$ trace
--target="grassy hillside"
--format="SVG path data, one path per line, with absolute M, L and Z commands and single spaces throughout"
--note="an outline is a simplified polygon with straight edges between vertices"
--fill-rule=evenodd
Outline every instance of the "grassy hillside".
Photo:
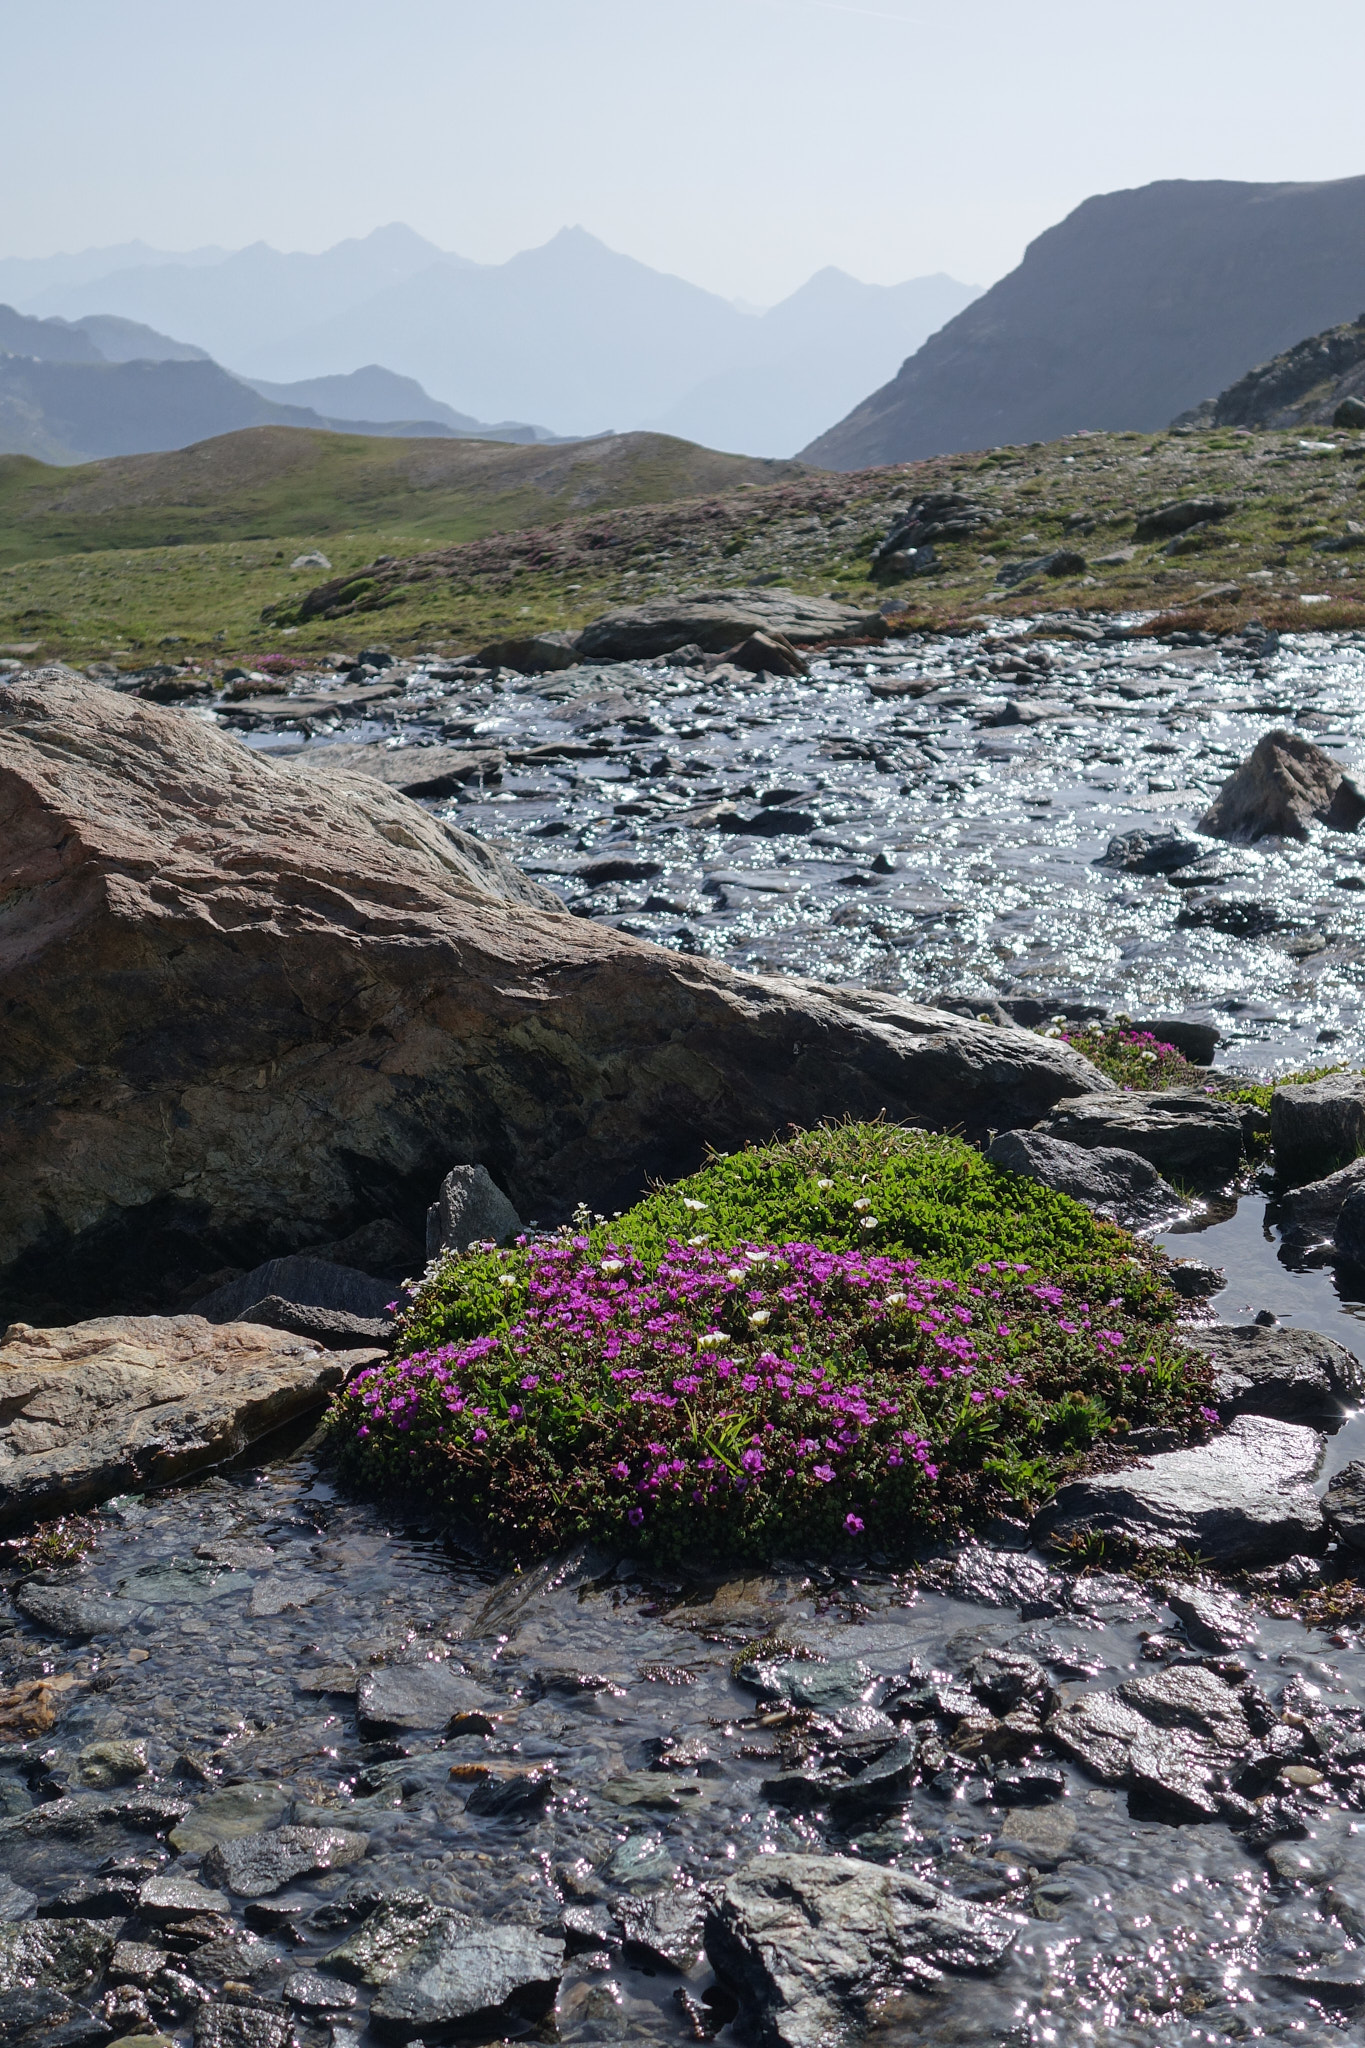
M 243 466 L 235 489 L 219 455 L 197 509 L 202 537 L 171 546 L 107 542 L 97 551 L 62 553 L 49 537 L 45 556 L 0 567 L 0 639 L 80 659 L 127 654 L 149 660 L 168 641 L 177 656 L 352 648 L 380 639 L 394 648 L 469 649 L 511 627 L 576 626 L 607 609 L 669 590 L 763 582 L 893 604 L 907 627 L 1076 607 L 1100 611 L 1185 609 L 1192 625 L 1257 615 L 1282 627 L 1365 623 L 1365 504 L 1365 435 L 1240 432 L 1090 435 L 843 476 L 728 458 L 649 435 L 553 449 L 453 443 L 399 444 L 287 433 L 286 444 L 315 451 L 289 472 L 252 473 L 250 445 L 274 437 L 271 429 L 215 444 Z M 869 554 L 893 517 L 920 493 L 953 489 L 988 508 L 993 523 L 969 539 L 937 543 L 941 573 L 907 582 L 873 583 Z M 165 500 L 119 499 L 132 462 L 58 474 L 26 464 L 29 512 L 90 536 L 93 520 L 166 522 Z M 1134 539 L 1141 510 L 1193 495 L 1230 502 L 1232 514 L 1177 544 Z M 351 528 L 287 522 L 307 501 L 309 463 L 335 465 L 353 492 Z M 1081 554 L 1085 568 L 998 589 L 1000 565 L 1065 549 Z M 366 568 L 364 602 L 304 603 L 321 582 L 343 584 Z M 288 569 L 296 553 L 323 543 L 334 575 Z M 150 462 L 186 465 L 182 496 L 191 495 L 194 450 Z M 459 517 L 475 537 L 450 543 L 439 519 Z M 0 465 L 0 508 L 13 505 L 14 469 Z M 75 481 L 73 507 L 64 512 L 55 493 Z M 4 509 L 2 530 L 12 543 L 17 520 Z M 240 538 L 211 538 L 213 518 Z M 263 499 L 281 523 L 267 529 Z
M 270 426 L 247 429 L 166 453 L 123 457 L 58 469 L 26 456 L 0 456 L 0 563 L 74 553 L 287 537 L 319 541 L 350 532 L 405 536 L 409 544 L 461 541 L 510 528 L 575 516 L 602 505 L 659 503 L 807 473 L 800 464 L 726 455 L 666 436 L 640 433 L 549 447 L 475 441 L 399 440 Z

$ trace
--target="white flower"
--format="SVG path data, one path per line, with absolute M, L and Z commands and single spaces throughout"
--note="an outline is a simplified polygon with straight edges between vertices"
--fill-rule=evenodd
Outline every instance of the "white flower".
M 517 1279 L 515 1275 L 510 1273 L 503 1273 L 498 1276 L 498 1284 L 506 1288 L 516 1287 Z
M 765 1262 L 769 1256 L 768 1252 L 763 1249 L 751 1249 L 746 1251 L 745 1256 L 750 1262 L 756 1264 Z
M 709 1241 L 709 1234 L 703 1233 L 687 1240 L 689 1247 L 701 1247 L 706 1245 Z
M 726 1271 L 726 1278 L 732 1282 L 739 1282 L 747 1276 L 742 1268 L 732 1267 Z
M 871 1202 L 869 1198 L 864 1197 L 854 1200 L 853 1207 L 856 1212 L 868 1211 L 871 1207 Z
M 889 1309 L 895 1309 L 904 1307 L 907 1298 L 903 1292 L 891 1292 L 884 1298 L 884 1306 Z
M 750 1313 L 749 1320 L 752 1325 L 759 1327 L 766 1325 L 771 1319 L 771 1311 L 763 1308 Z
M 878 1227 L 878 1219 L 873 1216 L 866 1216 L 861 1219 L 861 1228 L 866 1231 L 873 1230 Z
M 624 1268 L 625 1262 L 620 1259 L 606 1259 L 602 1261 L 600 1270 L 605 1276 L 621 1272 Z
M 816 1182 L 816 1187 L 822 1190 L 827 1190 L 833 1187 L 835 1183 L 831 1178 L 818 1178 Z
M 708 1205 L 704 1202 L 694 1198 L 684 1198 L 683 1205 L 686 1209 L 695 1213 L 707 1213 Z
M 713 1351 L 721 1348 L 726 1344 L 727 1340 L 725 1333 L 721 1331 L 710 1331 L 698 1339 L 698 1349 L 705 1351 Z

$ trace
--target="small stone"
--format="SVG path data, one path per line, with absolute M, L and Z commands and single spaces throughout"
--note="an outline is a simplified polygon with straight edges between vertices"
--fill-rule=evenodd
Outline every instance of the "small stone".
M 1114 837 L 1096 864 L 1125 872 L 1160 875 L 1176 872 L 1202 858 L 1208 849 L 1198 841 L 1175 829 L 1157 830 L 1142 828 Z
M 220 2001 L 209 2001 L 199 2007 L 194 2019 L 194 2048 L 291 2048 L 292 2030 L 288 2017 L 281 2012 Z
M 491 1703 L 487 1694 L 454 1663 L 430 1661 L 416 1664 L 383 1666 L 363 1674 L 357 1686 L 357 1705 L 362 1736 L 367 1740 L 412 1731 L 444 1729 L 454 1716 L 489 1710 Z
M 93 1743 L 81 1751 L 77 1760 L 77 1771 L 82 1782 L 95 1789 L 106 1790 L 115 1785 L 136 1781 L 148 1774 L 149 1766 L 145 1741 L 114 1741 Z
M 156 1876 L 145 1881 L 137 1895 L 140 1915 L 151 1924 L 172 1923 L 204 1914 L 227 1914 L 230 1910 L 229 1901 L 223 1893 L 199 1884 L 188 1878 L 176 1876 Z
M 216 1843 L 256 1834 L 280 1822 L 290 1803 L 287 1793 L 278 1784 L 245 1784 L 222 1787 L 204 1795 L 168 1838 L 171 1846 L 180 1854 L 206 1851 Z
M 384 2038 L 406 2040 L 435 2031 L 513 2032 L 542 2017 L 552 2007 L 563 1969 L 564 1945 L 562 1938 L 514 1924 L 481 1925 L 459 1914 L 448 1913 L 403 1972 L 381 1988 L 370 2009 L 371 2026 Z
M 287 2005 L 306 2014 L 344 2011 L 356 2005 L 357 1994 L 353 1986 L 315 1971 L 300 1971 L 286 1979 L 281 1991 Z
M 120 1633 L 138 1619 L 143 1610 L 131 1602 L 115 1598 L 93 1586 L 77 1584 L 48 1585 L 31 1578 L 16 1593 L 15 1604 L 23 1616 L 50 1634 L 77 1642 Z
M 1328 1522 L 1338 1539 L 1355 1551 L 1365 1550 L 1365 1461 L 1355 1460 L 1340 1468 L 1329 1481 L 1323 1503 Z

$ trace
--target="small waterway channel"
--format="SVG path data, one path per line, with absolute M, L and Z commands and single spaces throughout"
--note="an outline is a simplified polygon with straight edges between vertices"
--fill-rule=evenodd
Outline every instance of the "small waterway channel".
M 702 1952 L 706 1906 L 754 1857 L 839 1853 L 921 1877 L 958 1898 L 1010 1916 L 1010 1952 L 995 1975 L 953 1975 L 886 2000 L 873 2031 L 888 2044 L 1335 2042 L 1352 2036 L 1365 1991 L 1365 1783 L 1308 1771 L 1301 1826 L 1267 1844 L 1220 1820 L 1175 1826 L 1063 1755 L 1036 1763 L 955 1755 L 951 1731 L 983 1652 L 1022 1655 L 1066 1701 L 1155 1673 L 1242 1671 L 1276 1714 L 1365 1716 L 1365 1651 L 1354 1632 L 1311 1630 L 1233 1600 L 1235 1648 L 1219 1656 L 1191 1640 L 1158 1590 L 1103 1571 L 1069 1575 L 1029 1550 L 973 1546 L 920 1579 L 872 1568 L 839 1574 L 791 1563 L 753 1576 L 663 1581 L 626 1561 L 587 1555 L 502 1581 L 428 1532 L 338 1494 L 307 1453 L 148 1498 L 111 1503 L 87 1564 L 38 1579 L 79 1596 L 80 1644 L 11 1611 L 0 1645 L 5 1684 L 54 1683 L 54 1726 L 0 1747 L 0 1908 L 34 1930 L 85 1925 L 123 1985 L 71 1982 L 62 1996 L 0 1990 L 0 2027 L 33 2047 L 74 2048 L 135 2030 L 280 2048 L 291 2025 L 302 2048 L 352 2048 L 377 1993 L 333 1954 L 397 1896 L 461 1911 L 480 1927 L 533 1928 L 568 1944 L 545 2013 L 502 2030 L 572 2042 L 737 2038 L 734 1999 Z M 1257 1307 L 1358 1344 L 1365 1304 L 1338 1296 L 1329 1273 L 1283 1268 L 1254 1195 L 1230 1219 L 1171 1243 L 1227 1266 L 1230 1284 L 1214 1305 L 1234 1321 Z M 917 1784 L 882 1806 L 791 1809 L 772 1786 L 813 1750 L 834 1750 L 880 1707 L 919 1745 Z M 807 1683 L 810 1706 L 761 1704 L 731 1667 L 759 1639 Z M 269 1852 L 294 1829 L 333 1831 L 336 1868 Z M 257 1840 L 267 1851 L 244 1895 L 231 1889 L 221 1847 Z M 154 1875 L 188 1880 L 213 1894 L 158 1892 L 138 1894 Z M 1328 1453 L 1362 1446 L 1352 1421 Z

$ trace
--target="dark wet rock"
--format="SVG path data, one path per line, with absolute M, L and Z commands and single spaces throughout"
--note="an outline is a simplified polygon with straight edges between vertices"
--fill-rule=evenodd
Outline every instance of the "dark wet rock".
M 75 1918 L 99 1920 L 127 1918 L 138 1905 L 139 1886 L 135 1880 L 93 1876 L 65 1886 L 44 1900 L 38 1908 L 38 1918 Z
M 1036 1126 L 1040 1134 L 1090 1149 L 1111 1147 L 1136 1153 L 1151 1163 L 1166 1179 L 1193 1186 L 1223 1185 L 1236 1171 L 1242 1155 L 1241 1122 L 1233 1104 L 1193 1091 L 1132 1091 L 1092 1094 L 1062 1102 Z
M 545 1767 L 492 1778 L 474 1788 L 466 1802 L 466 1811 L 487 1818 L 515 1818 L 539 1812 L 554 1794 L 557 1782 L 553 1769 Z
M 287 1978 L 282 1988 L 283 1999 L 293 2009 L 308 2015 L 345 2011 L 355 2005 L 357 1995 L 354 1987 L 317 1971 L 306 1970 L 297 1972 Z
M 1162 1015 L 1149 1017 L 1134 1018 L 1128 1028 L 1137 1033 L 1150 1035 L 1160 1043 L 1174 1045 L 1177 1051 L 1192 1064 L 1206 1066 L 1212 1063 L 1221 1040 L 1221 1034 L 1216 1026 L 1197 1019 Z
M 1356 1459 L 1339 1469 L 1330 1480 L 1324 1496 L 1323 1505 L 1331 1529 L 1340 1541 L 1356 1551 L 1365 1550 L 1365 1462 Z
M 1271 1216 L 1281 1231 L 1281 1255 L 1287 1260 L 1299 1261 L 1335 1242 L 1337 1223 L 1347 1199 L 1365 1186 L 1365 1158 L 1361 1158 L 1320 1180 L 1309 1182 L 1286 1193 L 1275 1204 Z
M 31 1839 L 47 1836 L 79 1838 L 111 1824 L 154 1835 L 167 1834 L 189 1812 L 191 1801 L 153 1791 L 137 1791 L 130 1794 L 103 1795 L 94 1792 L 65 1795 L 38 1805 L 2 1825 Z
M 777 1855 L 756 1857 L 732 1876 L 706 1922 L 706 1953 L 719 1978 L 739 1996 L 743 2022 L 759 2040 L 789 2048 L 835 2048 L 858 2037 L 881 1994 L 940 1985 L 946 1973 L 991 1973 L 1003 1963 L 1015 1941 L 1015 1926 L 989 1909 L 956 1899 L 902 1873 L 840 1856 Z
M 459 1666 L 444 1661 L 384 1666 L 363 1674 L 357 1688 L 357 1704 L 362 1734 L 368 1739 L 410 1731 L 444 1729 L 454 1716 L 489 1712 L 494 1702 Z
M 370 2008 L 371 2025 L 383 2038 L 401 2040 L 454 2030 L 490 2032 L 521 2031 L 526 2022 L 542 2017 L 553 2004 L 564 1965 L 564 1940 L 527 1925 L 508 1924 L 482 1925 L 462 1915 L 448 1913 L 401 1973 L 387 1981 Z
M 208 2001 L 198 2008 L 194 2017 L 194 2048 L 291 2048 L 292 2026 L 287 2015 L 276 2009 L 219 2001 Z
M 1274 1090 L 1270 1103 L 1271 1132 L 1277 1170 L 1289 1180 L 1320 1179 L 1365 1153 L 1365 1077 L 1355 1073 L 1326 1075 L 1317 1081 L 1285 1085 Z
M 90 1583 L 45 1584 L 33 1579 L 25 1582 L 15 1596 L 15 1605 L 24 1617 L 47 1633 L 74 1642 L 86 1642 L 93 1637 L 115 1636 L 130 1627 L 146 1609 L 137 1604 L 115 1598 Z
M 1264 733 L 1249 757 L 1228 778 L 1199 822 L 1198 830 L 1211 836 L 1248 842 L 1269 835 L 1305 838 L 1311 822 L 1342 832 L 1354 832 L 1365 814 L 1365 798 L 1329 753 L 1303 737 L 1281 729 Z
M 686 1975 L 700 1962 L 704 1951 L 704 1933 L 707 1914 L 719 1898 L 719 1888 L 702 1886 L 684 1889 L 673 1889 L 642 1897 L 621 1897 L 612 1910 L 624 1941 L 647 1958 Z
M 1203 1301 L 1220 1292 L 1227 1284 L 1225 1270 L 1196 1259 L 1169 1258 L 1165 1270 L 1166 1276 L 1176 1293 L 1184 1300 Z
M 1357 1265 L 1365 1264 L 1365 1190 L 1357 1188 L 1347 1196 L 1337 1219 L 1335 1237 L 1339 1252 L 1347 1259 Z
M 6 1419 L 0 1426 L 0 1526 L 84 1507 L 116 1494 L 169 1483 L 228 1460 L 289 1422 L 318 1408 L 347 1376 L 344 1360 L 309 1341 L 253 1325 L 214 1326 L 199 1316 L 131 1317 L 113 1316 L 55 1330 L 12 1323 L 0 1344 Z M 89 1630 L 74 1607 L 70 1616 L 90 1635 L 105 1625 L 97 1617 Z
M 1104 854 L 1095 864 L 1124 872 L 1159 875 L 1175 872 L 1204 857 L 1207 850 L 1205 846 L 1177 829 L 1140 828 L 1111 838 Z
M 446 1248 L 462 1252 L 473 1242 L 505 1243 L 521 1231 L 522 1225 L 516 1210 L 482 1164 L 468 1163 L 454 1166 L 443 1179 L 437 1200 L 427 1211 L 426 1247 L 429 1260 Z
M 112 1954 L 118 1921 L 106 1923 L 84 1919 L 48 1919 L 0 1924 L 0 1992 L 37 1988 L 77 1995 L 92 1988 L 103 1975 Z
M 1246 1606 L 1225 1593 L 1192 1585 L 1173 1585 L 1166 1589 L 1167 1603 L 1180 1621 L 1189 1640 L 1199 1649 L 1222 1654 L 1240 1646 L 1255 1636 L 1257 1627 Z
M 349 1981 L 377 1987 L 386 1982 L 417 1954 L 428 1937 L 443 1924 L 446 1909 L 416 1891 L 402 1891 L 368 1902 L 363 1896 L 353 1901 L 359 1911 L 370 1905 L 358 1930 L 322 1958 L 327 1968 Z
M 1036 1658 L 1023 1651 L 1001 1648 L 988 1648 L 977 1653 L 962 1670 L 962 1679 L 973 1695 L 995 1713 L 1006 1714 L 1026 1703 L 1038 1706 L 1051 1697 L 1052 1687 L 1046 1671 Z
M 230 1909 L 228 1897 L 187 1877 L 174 1875 L 158 1875 L 143 1882 L 138 1892 L 138 1904 L 142 1919 L 151 1925 L 167 1924 L 206 1914 L 227 1914 Z
M 1030 1178 L 1086 1204 L 1097 1213 L 1134 1229 L 1171 1219 L 1183 1207 L 1180 1195 L 1164 1180 L 1150 1161 L 1133 1151 L 1101 1146 L 1089 1148 L 1035 1131 L 1011 1130 L 997 1134 L 984 1155 L 991 1163 Z
M 1248 1713 L 1249 1697 L 1241 1678 L 1227 1678 L 1202 1665 L 1182 1665 L 1123 1683 L 1116 1691 L 1090 1691 L 1060 1708 L 1047 1722 L 1048 1739 L 1103 1783 L 1125 1786 L 1145 1812 L 1174 1822 L 1212 1820 L 1231 1810 L 1226 1781 L 1258 1746 L 1258 1731 Z
M 240 1897 L 253 1898 L 275 1893 L 294 1878 L 344 1868 L 366 1855 L 368 1836 L 348 1830 L 287 1826 L 261 1834 L 218 1843 L 205 1854 L 202 1867 L 204 1876 Z
M 393 1293 L 389 1284 L 369 1274 L 334 1263 L 304 1255 L 296 1255 L 267 1261 L 195 1302 L 191 1312 L 216 1325 L 251 1319 L 243 1313 L 253 1304 L 275 1295 L 292 1303 L 327 1310 L 338 1310 L 364 1318 L 384 1318 Z
M 1268 1416 L 1333 1429 L 1340 1425 L 1346 1406 L 1359 1405 L 1365 1395 L 1365 1367 L 1341 1344 L 1312 1330 L 1281 1326 L 1268 1327 L 1254 1324 L 1207 1327 L 1188 1334 L 1190 1347 L 1209 1359 L 1213 1369 L 1211 1396 L 1225 1422 L 1240 1414 Z
M 1227 1431 L 1203 1446 L 1156 1455 L 1143 1463 L 1065 1484 L 1034 1525 L 1038 1534 L 1056 1544 L 1099 1538 L 1122 1553 L 1180 1549 L 1222 1567 L 1254 1566 L 1323 1546 L 1323 1511 L 1311 1484 L 1322 1460 L 1323 1440 L 1316 1431 L 1269 1417 L 1238 1415 Z
M 1008 1808 L 1042 1806 L 1065 1798 L 1068 1789 L 1065 1775 L 1062 1771 L 1041 1763 L 998 1774 L 993 1783 L 995 1802 Z
M 14 1922 L 27 1919 L 34 1911 L 36 1904 L 36 1896 L 0 1871 L 0 1922 Z
M 487 669 L 509 668 L 528 675 L 562 671 L 573 667 L 582 657 L 577 642 L 577 636 L 558 631 L 547 632 L 492 642 L 479 651 L 475 658 L 477 665 Z
M 9 1300 L 138 1298 L 194 1258 L 207 1273 L 280 1244 L 332 1241 L 386 1209 L 411 1228 L 420 1196 L 448 1165 L 452 1136 L 496 1161 L 514 1206 L 529 1215 L 579 1196 L 608 1212 L 721 1147 L 829 1116 L 879 1113 L 974 1130 L 1030 1122 L 1087 1080 L 1084 1061 L 1066 1046 L 955 1019 L 884 994 L 739 973 L 559 910 L 490 848 L 452 832 L 417 804 L 361 777 L 307 779 L 196 720 L 51 670 L 0 684 L 0 739 L 10 803 L 4 888 L 35 907 L 22 962 L 4 988 L 7 1052 L 38 1107 L 0 1127 L 0 1282 Z M 59 741 L 72 767 L 53 785 L 50 747 Z M 829 628 L 821 600 L 791 601 Z M 249 1300 L 294 1289 L 256 1282 Z M 89 1004 L 96 967 L 103 1000 Z
M 974 1542 L 963 1545 L 953 1558 L 945 1579 L 945 1589 L 956 1597 L 991 1606 L 1018 1607 L 1023 1615 L 1042 1617 L 1060 1612 L 1066 1601 L 1063 1581 L 1034 1556 L 998 1550 L 984 1544 Z
M 758 631 L 779 634 L 795 647 L 886 638 L 887 622 L 878 611 L 865 611 L 829 600 L 798 596 L 790 591 L 777 587 L 742 590 L 714 590 L 661 599 L 597 619 L 579 633 L 577 645 L 580 660 L 634 660 L 670 653 L 690 643 L 714 653 L 725 652 Z
M 1236 509 L 1234 501 L 1207 498 L 1193 498 L 1168 502 L 1138 514 L 1133 538 L 1141 543 L 1187 532 L 1190 528 L 1218 522 L 1230 516 Z
M 796 1707 L 821 1713 L 867 1700 L 876 1686 L 875 1672 L 859 1658 L 843 1658 L 825 1662 L 797 1659 L 745 1663 L 736 1668 L 737 1681 L 751 1687 L 764 1703 L 780 1701 Z

